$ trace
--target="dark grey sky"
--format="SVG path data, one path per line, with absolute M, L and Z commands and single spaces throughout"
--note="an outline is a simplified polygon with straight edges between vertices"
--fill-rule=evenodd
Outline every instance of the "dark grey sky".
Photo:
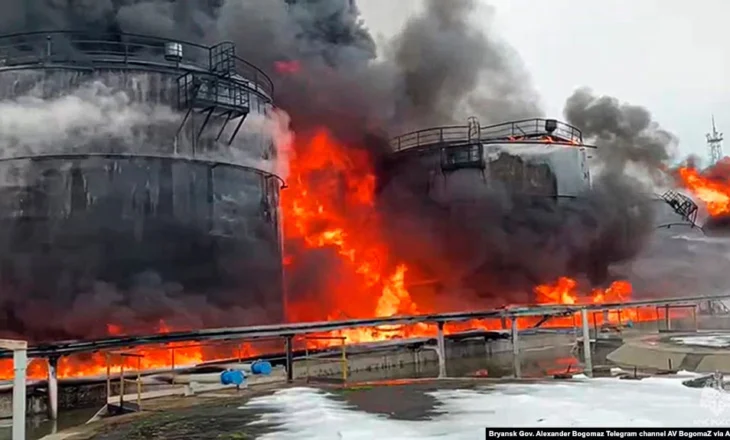
M 719 0 L 613 0 L 609 1 L 591 0 L 490 0 L 484 2 L 485 7 L 491 4 L 496 10 L 496 28 L 492 30 L 512 45 L 519 54 L 530 73 L 548 114 L 560 116 L 565 100 L 577 86 L 591 86 L 598 94 L 607 94 L 649 108 L 659 122 L 679 136 L 681 156 L 691 153 L 706 156 L 705 133 L 710 129 L 710 117 L 714 113 L 720 129 L 726 129 L 730 137 L 730 53 L 725 21 L 730 15 L 730 2 Z M 408 17 L 418 11 L 421 0 L 360 0 L 359 4 L 368 25 L 375 34 L 392 35 Z M 724 151 L 730 154 L 730 142 Z M 478 13 L 473 19 L 480 21 Z

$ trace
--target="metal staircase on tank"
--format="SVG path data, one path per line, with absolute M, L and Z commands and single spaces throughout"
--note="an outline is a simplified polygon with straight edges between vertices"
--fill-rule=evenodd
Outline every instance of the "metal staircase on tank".
M 688 197 L 671 190 L 663 194 L 662 198 L 677 214 L 681 216 L 683 220 L 687 221 L 694 225 L 695 223 L 698 211 L 698 206 Z
M 481 127 L 479 122 L 476 117 L 469 117 L 467 121 L 467 140 L 461 145 L 442 146 L 441 151 L 441 167 L 443 171 L 453 171 L 466 168 L 474 168 L 482 170 L 486 169 L 486 162 L 484 158 L 483 146 L 481 140 Z
M 186 112 L 178 131 L 178 135 L 182 132 L 185 126 L 195 113 L 204 115 L 204 119 L 193 139 L 193 148 L 195 148 L 206 129 L 214 120 L 220 124 L 215 140 L 219 141 L 229 123 L 238 119 L 237 125 L 226 144 L 231 145 L 244 122 L 250 110 L 250 98 L 248 86 L 241 78 L 236 75 L 236 60 L 234 43 L 224 42 L 210 48 L 209 55 L 209 72 L 188 72 L 178 78 L 178 109 Z

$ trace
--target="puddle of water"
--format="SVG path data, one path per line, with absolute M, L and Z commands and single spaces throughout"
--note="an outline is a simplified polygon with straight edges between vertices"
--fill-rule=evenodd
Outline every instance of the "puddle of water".
M 47 435 L 83 424 L 91 418 L 98 410 L 98 407 L 93 409 L 87 409 L 67 410 L 59 413 L 59 420 L 55 422 L 45 419 L 39 417 L 29 418 L 26 425 L 26 440 L 37 440 Z M 0 421 L 0 440 L 11 440 L 12 436 L 11 426 L 11 422 L 8 418 L 7 420 Z

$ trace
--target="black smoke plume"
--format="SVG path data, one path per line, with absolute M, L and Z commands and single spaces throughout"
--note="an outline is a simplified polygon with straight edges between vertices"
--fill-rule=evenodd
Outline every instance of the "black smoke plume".
M 674 155 L 678 141 L 674 135 L 660 126 L 652 117 L 651 113 L 644 107 L 621 102 L 616 98 L 608 96 L 597 96 L 588 88 L 577 89 L 567 100 L 564 112 L 566 120 L 582 129 L 584 135 L 599 147 L 598 152 L 604 166 L 614 172 L 624 172 L 629 165 L 638 166 L 654 178 L 660 180 L 664 180 L 667 165 Z

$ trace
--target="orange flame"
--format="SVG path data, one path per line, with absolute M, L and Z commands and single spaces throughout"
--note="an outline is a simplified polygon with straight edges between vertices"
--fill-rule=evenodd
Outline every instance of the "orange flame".
M 711 216 L 718 216 L 730 214 L 730 180 L 729 176 L 725 178 L 717 173 L 712 173 L 712 168 L 706 172 L 701 172 L 695 168 L 687 167 L 682 167 L 678 169 L 679 177 L 683 185 L 705 204 L 708 212 Z

